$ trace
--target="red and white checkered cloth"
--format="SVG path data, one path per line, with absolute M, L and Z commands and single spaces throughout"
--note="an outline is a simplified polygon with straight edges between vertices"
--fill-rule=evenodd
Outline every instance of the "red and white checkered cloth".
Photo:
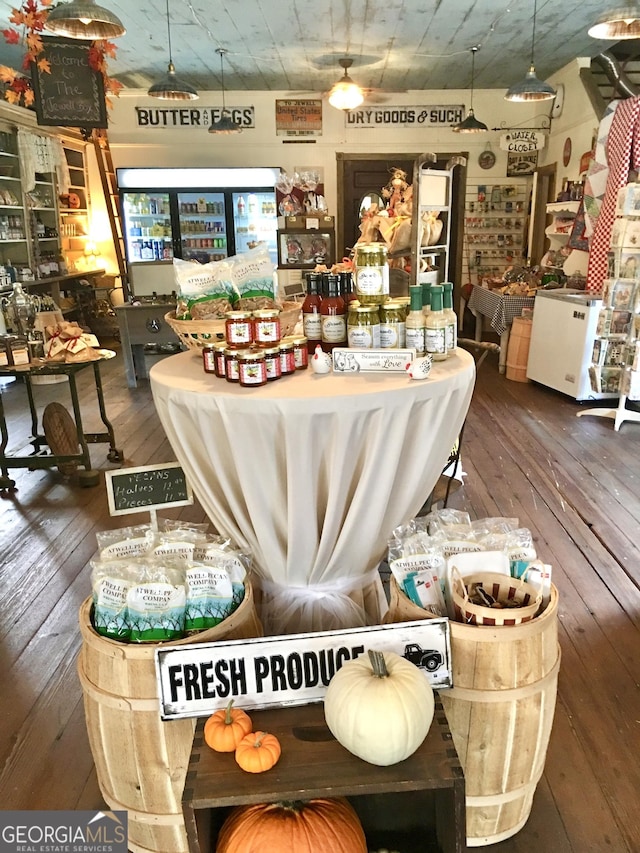
M 617 108 L 614 114 L 606 146 L 609 171 L 606 188 L 595 230 L 590 242 L 590 246 L 586 289 L 590 292 L 601 293 L 602 283 L 607 275 L 607 256 L 610 245 L 611 232 L 615 216 L 618 192 L 628 181 L 629 170 L 640 168 L 640 95 L 624 100 Z

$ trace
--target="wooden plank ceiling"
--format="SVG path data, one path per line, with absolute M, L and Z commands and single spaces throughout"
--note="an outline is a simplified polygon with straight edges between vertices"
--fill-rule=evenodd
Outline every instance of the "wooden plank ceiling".
M 472 46 L 481 46 L 476 56 L 476 88 L 505 89 L 522 78 L 528 69 L 532 45 L 534 0 L 286 0 L 224 0 L 168 0 L 172 54 L 178 75 L 201 91 L 221 89 L 219 46 L 228 51 L 224 68 L 225 87 L 230 90 L 283 91 L 298 95 L 326 92 L 342 74 L 338 61 L 342 56 L 354 59 L 350 74 L 361 86 L 373 89 L 381 101 L 388 94 L 409 90 L 462 89 L 470 86 Z M 99 0 L 122 20 L 128 32 L 117 41 L 117 57 L 109 61 L 110 73 L 127 88 L 146 88 L 166 73 L 168 58 L 167 0 Z M 612 44 L 591 40 L 586 31 L 603 11 L 603 0 L 538 0 L 535 47 L 536 70 L 543 80 L 576 57 L 594 56 Z M 21 49 L 1 43 L 0 64 L 20 65 Z M 6 27 L 15 0 L 0 0 L 0 19 Z

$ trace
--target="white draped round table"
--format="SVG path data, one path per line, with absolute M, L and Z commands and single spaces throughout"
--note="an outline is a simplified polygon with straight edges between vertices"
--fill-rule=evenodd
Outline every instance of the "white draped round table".
M 199 356 L 190 351 L 162 359 L 151 368 L 150 381 L 156 408 L 172 448 L 205 512 L 218 532 L 228 536 L 252 554 L 265 634 L 281 634 L 345 628 L 379 623 L 387 608 L 378 568 L 387 551 L 388 540 L 394 528 L 416 516 L 439 478 L 466 416 L 474 385 L 475 367 L 472 356 L 459 348 L 447 361 L 435 364 L 427 380 L 412 380 L 404 373 L 313 374 L 310 368 L 256 388 L 246 388 L 205 373 Z

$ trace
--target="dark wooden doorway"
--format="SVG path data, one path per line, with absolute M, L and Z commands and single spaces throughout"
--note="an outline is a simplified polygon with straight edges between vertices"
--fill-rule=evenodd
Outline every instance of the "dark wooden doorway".
M 413 167 L 417 154 L 349 154 L 337 153 L 338 208 L 339 212 L 337 240 L 339 257 L 347 256 L 360 235 L 360 217 L 359 213 L 361 200 L 366 193 L 373 192 L 380 194 L 381 190 L 388 182 L 394 169 L 401 169 L 407 173 L 407 181 L 410 185 L 413 180 Z
M 338 258 L 348 255 L 359 235 L 359 210 L 362 197 L 369 192 L 380 192 L 381 188 L 386 185 L 394 168 L 400 168 L 407 172 L 407 181 L 412 183 L 414 162 L 420 157 L 425 157 L 424 153 L 413 154 L 349 153 L 338 152 L 336 156 L 337 162 L 337 195 L 338 207 L 337 240 Z M 454 282 L 454 304 L 457 304 L 462 271 L 462 257 L 464 218 L 464 206 L 466 186 L 466 166 L 454 170 L 451 206 L 451 227 L 448 278 Z M 452 157 L 460 156 L 468 158 L 468 152 L 437 152 L 434 168 L 445 169 Z
M 536 169 L 532 193 L 531 212 L 531 238 L 529 244 L 527 257 L 530 265 L 539 264 L 549 247 L 549 242 L 544 231 L 551 220 L 546 214 L 546 204 L 554 201 L 556 197 L 556 177 L 557 165 L 555 162 Z

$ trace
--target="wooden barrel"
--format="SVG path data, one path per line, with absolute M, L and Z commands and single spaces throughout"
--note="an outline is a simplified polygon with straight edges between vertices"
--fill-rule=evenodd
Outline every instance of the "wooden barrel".
M 506 378 L 518 382 L 528 382 L 527 371 L 528 359 L 531 335 L 532 320 L 528 318 L 517 317 L 513 319 L 509 338 L 506 362 Z
M 554 716 L 560 655 L 557 634 L 558 592 L 552 584 L 551 600 L 544 612 L 533 620 L 516 626 L 479 626 L 450 622 L 453 688 L 440 693 L 458 755 L 465 774 L 467 845 L 473 847 L 497 843 L 517 833 L 525 824 L 530 814 L 535 789 L 542 775 Z M 398 622 L 430 618 L 427 612 L 410 601 L 391 578 L 390 611 L 385 622 Z
M 232 614 L 217 626 L 179 641 L 165 643 L 126 644 L 100 636 L 91 625 L 91 598 L 86 599 L 80 609 L 79 620 L 83 643 L 78 663 L 78 671 L 83 690 L 86 723 L 100 790 L 110 808 L 128 810 L 129 850 L 133 853 L 189 853 L 181 803 L 186 773 L 190 757 L 195 726 L 195 719 L 161 720 L 154 656 L 154 649 L 189 643 L 262 636 L 262 628 L 256 612 L 251 585 L 247 584 L 244 600 Z

